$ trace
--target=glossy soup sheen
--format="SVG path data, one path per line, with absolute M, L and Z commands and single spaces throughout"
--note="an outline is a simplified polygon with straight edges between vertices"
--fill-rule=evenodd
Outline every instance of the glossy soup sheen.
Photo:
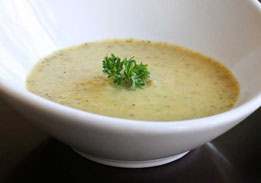
M 203 117 L 212 115 L 226 111 L 233 107 L 237 100 L 239 95 L 239 86 L 235 78 L 230 71 L 221 64 L 210 58 L 185 48 L 169 44 L 148 41 L 130 40 L 108 40 L 97 42 L 87 43 L 58 51 L 47 57 L 37 64 L 27 79 L 27 87 L 31 92 L 53 101 L 75 108 L 94 113 L 115 117 L 143 120 L 172 121 Z M 142 89 L 130 90 L 123 88 L 115 87 L 106 77 L 102 70 L 102 59 L 112 53 L 122 58 L 134 56 L 137 61 L 148 65 L 148 68 L 151 74 L 151 84 Z

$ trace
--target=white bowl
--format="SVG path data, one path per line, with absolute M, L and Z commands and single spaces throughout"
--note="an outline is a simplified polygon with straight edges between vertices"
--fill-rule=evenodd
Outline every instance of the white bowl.
M 98 0 L 94 1 L 78 0 L 65 1 L 59 0 L 32 1 L 28 0 L 12 0 L 6 1 L 0 0 L 0 90 L 3 97 L 27 117 L 31 118 L 33 123 L 46 131 L 54 137 L 69 145 L 89 159 L 108 165 L 122 167 L 147 167 L 160 165 L 182 157 L 188 151 L 210 141 L 230 129 L 260 107 L 261 101 L 261 7 L 257 0 L 222 1 L 218 0 L 187 0 L 179 1 L 167 0 L 163 1 L 155 0 Z M 233 71 L 240 83 L 241 89 L 240 100 L 234 108 L 221 114 L 197 119 L 174 122 L 157 122 L 129 120 L 109 117 L 85 112 L 61 105 L 39 97 L 27 91 L 25 85 L 25 79 L 31 69 L 38 60 L 55 50 L 83 42 L 96 40 L 105 38 L 135 38 L 173 42 L 193 49 L 220 60 Z

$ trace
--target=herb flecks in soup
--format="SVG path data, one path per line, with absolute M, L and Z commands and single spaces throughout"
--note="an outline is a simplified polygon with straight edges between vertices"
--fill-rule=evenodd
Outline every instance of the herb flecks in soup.
M 184 48 L 168 44 L 147 41 L 125 40 L 112 40 L 106 41 L 89 43 L 59 51 L 45 58 L 34 68 L 27 81 L 27 86 L 30 91 L 47 99 L 69 106 L 90 112 L 110 116 L 123 118 L 145 120 L 160 120 L 165 121 L 189 119 L 212 115 L 226 111 L 233 107 L 236 102 L 239 95 L 239 87 L 237 81 L 230 71 L 221 64 L 212 59 Z M 121 58 L 129 58 L 133 56 L 144 64 L 148 65 L 150 73 L 150 80 L 149 84 L 141 89 L 131 90 L 115 86 L 110 79 L 103 73 L 102 62 L 105 56 L 109 56 L 113 53 Z

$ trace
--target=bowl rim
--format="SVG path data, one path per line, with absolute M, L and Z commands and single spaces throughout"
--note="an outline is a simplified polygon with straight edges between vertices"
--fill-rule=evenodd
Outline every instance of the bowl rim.
M 123 119 L 125 118 L 112 117 L 94 113 L 84 111 L 60 104 L 41 97 L 36 95 L 32 93 L 27 90 L 24 92 L 20 92 L 8 83 L 0 80 L 0 92 L 4 93 L 7 96 L 15 99 L 19 102 L 24 103 L 41 111 L 50 113 L 65 117 L 67 119 L 73 120 L 78 122 L 83 125 L 89 125 L 91 124 L 98 127 L 120 130 L 128 129 L 136 131 L 149 132 L 172 132 L 173 129 L 178 130 L 187 130 L 191 129 L 195 130 L 204 128 L 208 128 L 216 126 L 224 125 L 231 122 L 235 121 L 239 119 L 243 119 L 252 112 L 259 108 L 261 105 L 261 92 L 256 96 L 251 99 L 243 104 L 233 108 L 225 112 L 209 116 L 198 118 L 182 120 L 170 121 L 159 121 L 141 120 Z M 251 4 L 256 8 L 261 16 L 261 3 L 258 2 L 258 0 L 250 0 Z

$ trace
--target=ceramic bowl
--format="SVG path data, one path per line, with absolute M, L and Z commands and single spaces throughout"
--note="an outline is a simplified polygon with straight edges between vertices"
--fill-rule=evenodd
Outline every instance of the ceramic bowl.
M 100 0 L 94 1 L 88 0 L 55 0 L 36 1 L 30 0 L 14 0 L 4 1 L 0 0 L 0 85 L 1 97 L 11 104 L 28 118 L 32 119 L 32 123 L 38 126 L 54 137 L 69 145 L 76 151 L 87 158 L 107 165 L 132 168 L 156 166 L 170 162 L 182 157 L 189 151 L 219 136 L 236 125 L 261 106 L 261 7 L 257 0 L 222 1 L 218 0 L 187 0 L 179 1 L 167 0 L 163 1 L 155 0 Z M 160 122 L 129 120 L 109 117 L 85 112 L 58 104 L 39 97 L 27 91 L 25 84 L 26 77 L 32 68 L 39 59 L 58 49 L 84 42 L 99 40 L 106 38 L 134 38 L 172 42 L 196 50 L 219 60 L 230 69 L 237 76 L 241 89 L 240 98 L 236 106 L 227 112 L 207 117 L 182 121 Z

